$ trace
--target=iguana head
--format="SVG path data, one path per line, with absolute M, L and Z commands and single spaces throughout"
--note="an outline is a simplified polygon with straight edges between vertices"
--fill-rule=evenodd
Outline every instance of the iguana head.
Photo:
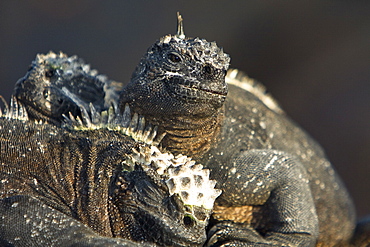
M 222 106 L 227 94 L 227 86 L 225 82 L 225 77 L 229 64 L 230 59 L 228 55 L 224 53 L 222 49 L 217 46 L 215 42 L 209 42 L 204 39 L 185 37 L 182 27 L 182 19 L 179 15 L 179 26 L 177 35 L 168 35 L 163 37 L 152 45 L 145 54 L 136 68 L 129 83 L 121 95 L 121 104 L 129 103 L 133 110 L 145 116 L 151 115 L 156 117 L 169 115 L 178 116 L 187 116 L 191 115 L 202 116 L 208 116 L 213 114 Z
M 207 188 L 209 179 L 206 170 L 195 166 L 194 168 L 185 164 L 180 165 L 179 170 L 186 166 L 193 171 L 187 174 L 180 171 L 175 177 L 175 167 L 170 168 L 162 174 L 155 169 L 155 166 L 151 166 L 154 162 L 148 163 L 141 159 L 133 158 L 130 162 L 135 161 L 134 170 L 121 173 L 116 179 L 115 183 L 120 186 L 112 196 L 113 200 L 119 211 L 123 224 L 127 226 L 121 236 L 137 241 L 142 240 L 155 243 L 161 246 L 202 246 L 206 240 L 206 234 L 205 230 L 207 226 L 209 217 L 212 211 L 213 201 L 221 192 L 213 188 L 214 184 Z M 167 154 L 157 153 L 156 158 L 164 162 L 172 163 L 174 162 L 166 159 Z M 144 148 L 140 152 L 143 156 L 152 157 L 154 154 Z M 196 177 L 199 180 L 205 179 L 203 181 L 196 181 Z M 204 185 L 197 186 L 197 182 Z M 200 205 L 203 201 L 206 205 Z M 163 160 L 159 157 L 163 155 Z M 198 201 L 193 200 L 198 198 Z
M 79 109 L 79 105 L 83 105 L 86 107 L 90 101 L 98 108 L 104 105 L 104 101 L 105 93 L 103 89 L 106 77 L 98 74 L 96 70 L 91 70 L 89 65 L 85 64 L 82 59 L 75 56 L 69 57 L 65 54 L 61 53 L 57 54 L 50 52 L 45 55 L 39 54 L 32 63 L 26 75 L 17 81 L 15 88 L 14 95 L 26 108 L 30 118 L 31 119 L 43 120 L 49 122 L 58 123 L 63 119 L 62 115 L 70 112 L 76 116 L 80 114 Z

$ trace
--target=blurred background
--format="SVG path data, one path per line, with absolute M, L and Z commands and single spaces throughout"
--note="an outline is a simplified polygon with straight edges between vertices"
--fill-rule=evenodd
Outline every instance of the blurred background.
M 246 72 L 252 77 L 264 83 L 290 116 L 310 133 L 325 149 L 330 159 L 347 186 L 355 202 L 359 217 L 370 213 L 370 1 L 325 1 L 321 0 L 301 1 L 285 0 L 263 1 L 172 1 L 96 1 L 88 0 L 72 1 L 68 0 L 60 1 L 35 0 L 21 1 L 15 0 L 9 1 L 2 0 L 0 4 L 0 93 L 8 100 L 15 82 L 26 73 L 29 65 L 38 53 L 46 53 L 51 50 L 56 52 L 62 51 L 70 55 L 76 54 L 81 57 L 95 69 L 115 80 L 127 82 L 140 57 L 153 42 L 163 35 L 176 32 L 176 11 L 180 11 L 184 19 L 185 35 L 190 36 L 198 36 L 211 41 L 215 40 L 232 58 L 231 65 Z

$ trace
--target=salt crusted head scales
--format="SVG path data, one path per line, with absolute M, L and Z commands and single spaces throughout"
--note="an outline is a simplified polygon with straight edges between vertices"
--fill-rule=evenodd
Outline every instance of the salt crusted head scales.
M 187 116 L 195 112 L 199 114 L 210 115 L 216 111 L 222 106 L 228 91 L 225 79 L 226 72 L 229 66 L 230 58 L 215 42 L 208 42 L 206 39 L 185 37 L 182 26 L 182 20 L 180 17 L 178 32 L 176 35 L 166 35 L 151 45 L 140 61 L 133 74 L 129 84 L 124 89 L 124 93 L 121 94 L 121 106 L 128 102 L 135 112 L 147 116 L 151 114 L 157 117 L 170 114 L 177 116 Z
M 208 42 L 207 40 L 198 38 L 180 38 L 175 35 L 166 35 L 157 42 L 152 49 L 157 49 L 156 46 L 165 48 L 170 49 L 176 49 L 179 54 L 174 53 L 169 55 L 169 58 L 175 62 L 179 59 L 175 55 L 187 56 L 196 61 L 202 64 L 207 63 L 213 66 L 217 69 L 222 69 L 227 70 L 229 65 L 230 58 L 227 54 L 223 52 L 223 49 L 217 46 L 216 42 Z
M 223 49 L 217 46 L 216 42 L 208 42 L 207 40 L 198 38 L 190 38 L 185 36 L 183 25 L 183 20 L 181 14 L 177 13 L 178 20 L 177 35 L 172 35 L 170 34 L 163 37 L 153 45 L 156 46 L 171 46 L 171 48 L 176 49 L 180 52 L 180 54 L 189 56 L 190 58 L 203 63 L 209 64 L 219 69 L 223 69 L 227 70 L 230 62 L 230 58 L 229 55 L 223 52 Z M 175 56 L 172 58 L 176 60 Z
M 76 56 L 69 57 L 63 53 L 56 53 L 50 52 L 47 54 L 38 54 L 33 62 L 25 76 L 18 80 L 15 86 L 14 94 L 17 99 L 25 105 L 31 119 L 40 119 L 56 123 L 62 120 L 61 115 L 70 112 L 76 116 L 79 114 L 79 106 L 88 107 L 88 103 L 91 101 L 98 110 L 102 110 L 118 100 L 118 93 L 115 87 L 116 83 L 110 80 L 105 75 L 99 75 L 97 71 L 90 68 L 90 65 L 84 63 L 84 61 Z

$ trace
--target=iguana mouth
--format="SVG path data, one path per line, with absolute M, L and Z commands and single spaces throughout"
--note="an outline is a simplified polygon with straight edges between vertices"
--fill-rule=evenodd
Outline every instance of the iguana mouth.
M 176 76 L 167 80 L 166 83 L 169 90 L 174 95 L 180 100 L 182 100 L 188 103 L 210 102 L 219 103 L 223 101 L 227 94 L 227 88 L 226 84 L 222 85 L 222 83 L 213 81 L 209 81 L 200 83 L 199 81 L 189 78 L 185 78 Z
M 180 87 L 185 89 L 186 90 L 201 91 L 205 92 L 209 94 L 224 96 L 228 95 L 227 94 L 227 92 L 211 90 L 211 89 L 199 87 L 192 87 L 184 85 L 179 84 Z
M 213 103 L 219 104 L 223 102 L 226 97 L 227 93 L 226 92 L 211 90 L 207 88 L 198 87 L 194 87 L 186 85 L 180 84 L 176 84 L 178 85 L 171 85 L 170 87 L 175 96 L 179 99 L 179 100 L 184 101 L 187 103 L 210 103 L 215 104 Z

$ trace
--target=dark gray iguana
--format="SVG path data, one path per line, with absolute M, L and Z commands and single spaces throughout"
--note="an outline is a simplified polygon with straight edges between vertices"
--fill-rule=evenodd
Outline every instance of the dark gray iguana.
M 100 112 L 113 105 L 117 108 L 119 93 L 124 84 L 110 80 L 104 75 L 99 74 L 96 70 L 91 69 L 89 65 L 84 63 L 82 59 L 75 56 L 68 57 L 66 54 L 49 52 L 47 55 L 38 54 L 25 76 L 18 80 L 15 86 L 14 93 L 16 97 L 25 107 L 30 119 L 41 120 L 55 124 L 61 124 L 63 120 L 63 115 L 67 115 L 70 113 L 74 116 L 81 116 L 80 109 L 89 109 L 89 104 L 92 103 L 95 109 Z
M 221 192 L 214 189 L 215 181 L 208 180 L 209 172 L 184 155 L 176 157 L 167 153 L 162 153 L 153 145 L 159 140 L 154 127 L 145 124 L 144 118 L 135 115 L 131 116 L 129 107 L 121 115 L 108 110 L 107 115 L 99 114 L 91 104 L 93 116 L 82 114 L 84 122 L 79 118 L 68 117 L 64 129 L 40 119 L 30 120 L 27 114 L 27 108 L 13 98 L 10 105 L 6 106 L 0 120 L 0 246 L 7 246 L 200 246 L 206 241 L 205 228 L 215 199 Z
M 319 243 L 329 245 L 350 239 L 354 225 L 352 206 L 344 189 L 318 145 L 287 118 L 273 99 L 264 93 L 259 84 L 235 70 L 231 70 L 226 79 L 237 86 L 229 85 L 229 93 L 226 99 L 227 89 L 224 78 L 229 58 L 212 43 L 197 39 L 184 39 L 183 32 L 178 35 L 165 37 L 151 47 L 138 66 L 130 84 L 122 95 L 122 102 L 128 101 L 135 111 L 144 113 L 151 121 L 162 126 L 160 130 L 168 133 L 162 145 L 174 152 L 192 154 L 198 160 L 203 160 L 212 171 L 211 175 L 219 181 L 219 186 L 226 192 L 218 199 L 209 234 L 209 245 L 236 242 L 252 245 L 288 245 L 300 244 L 306 246 L 315 242 L 317 235 L 317 221 L 320 228 Z M 37 77 L 42 80 L 47 77 Z
M 230 58 L 214 42 L 210 43 L 203 39 L 185 37 L 180 23 L 177 35 L 168 35 L 153 44 L 142 58 L 129 83 L 123 90 L 120 100 L 121 108 L 128 104 L 134 112 L 144 116 L 150 123 L 159 126 L 159 132 L 167 133 L 161 143 L 162 147 L 176 154 L 184 154 L 190 156 L 211 170 L 211 178 L 217 180 L 217 187 L 224 191 L 216 201 L 208 235 L 208 245 L 245 246 L 305 246 L 328 246 L 349 245 L 355 228 L 355 215 L 352 203 L 344 186 L 327 159 L 321 147 L 286 115 L 269 95 L 265 95 L 259 84 L 236 70 L 231 70 L 225 80 Z

